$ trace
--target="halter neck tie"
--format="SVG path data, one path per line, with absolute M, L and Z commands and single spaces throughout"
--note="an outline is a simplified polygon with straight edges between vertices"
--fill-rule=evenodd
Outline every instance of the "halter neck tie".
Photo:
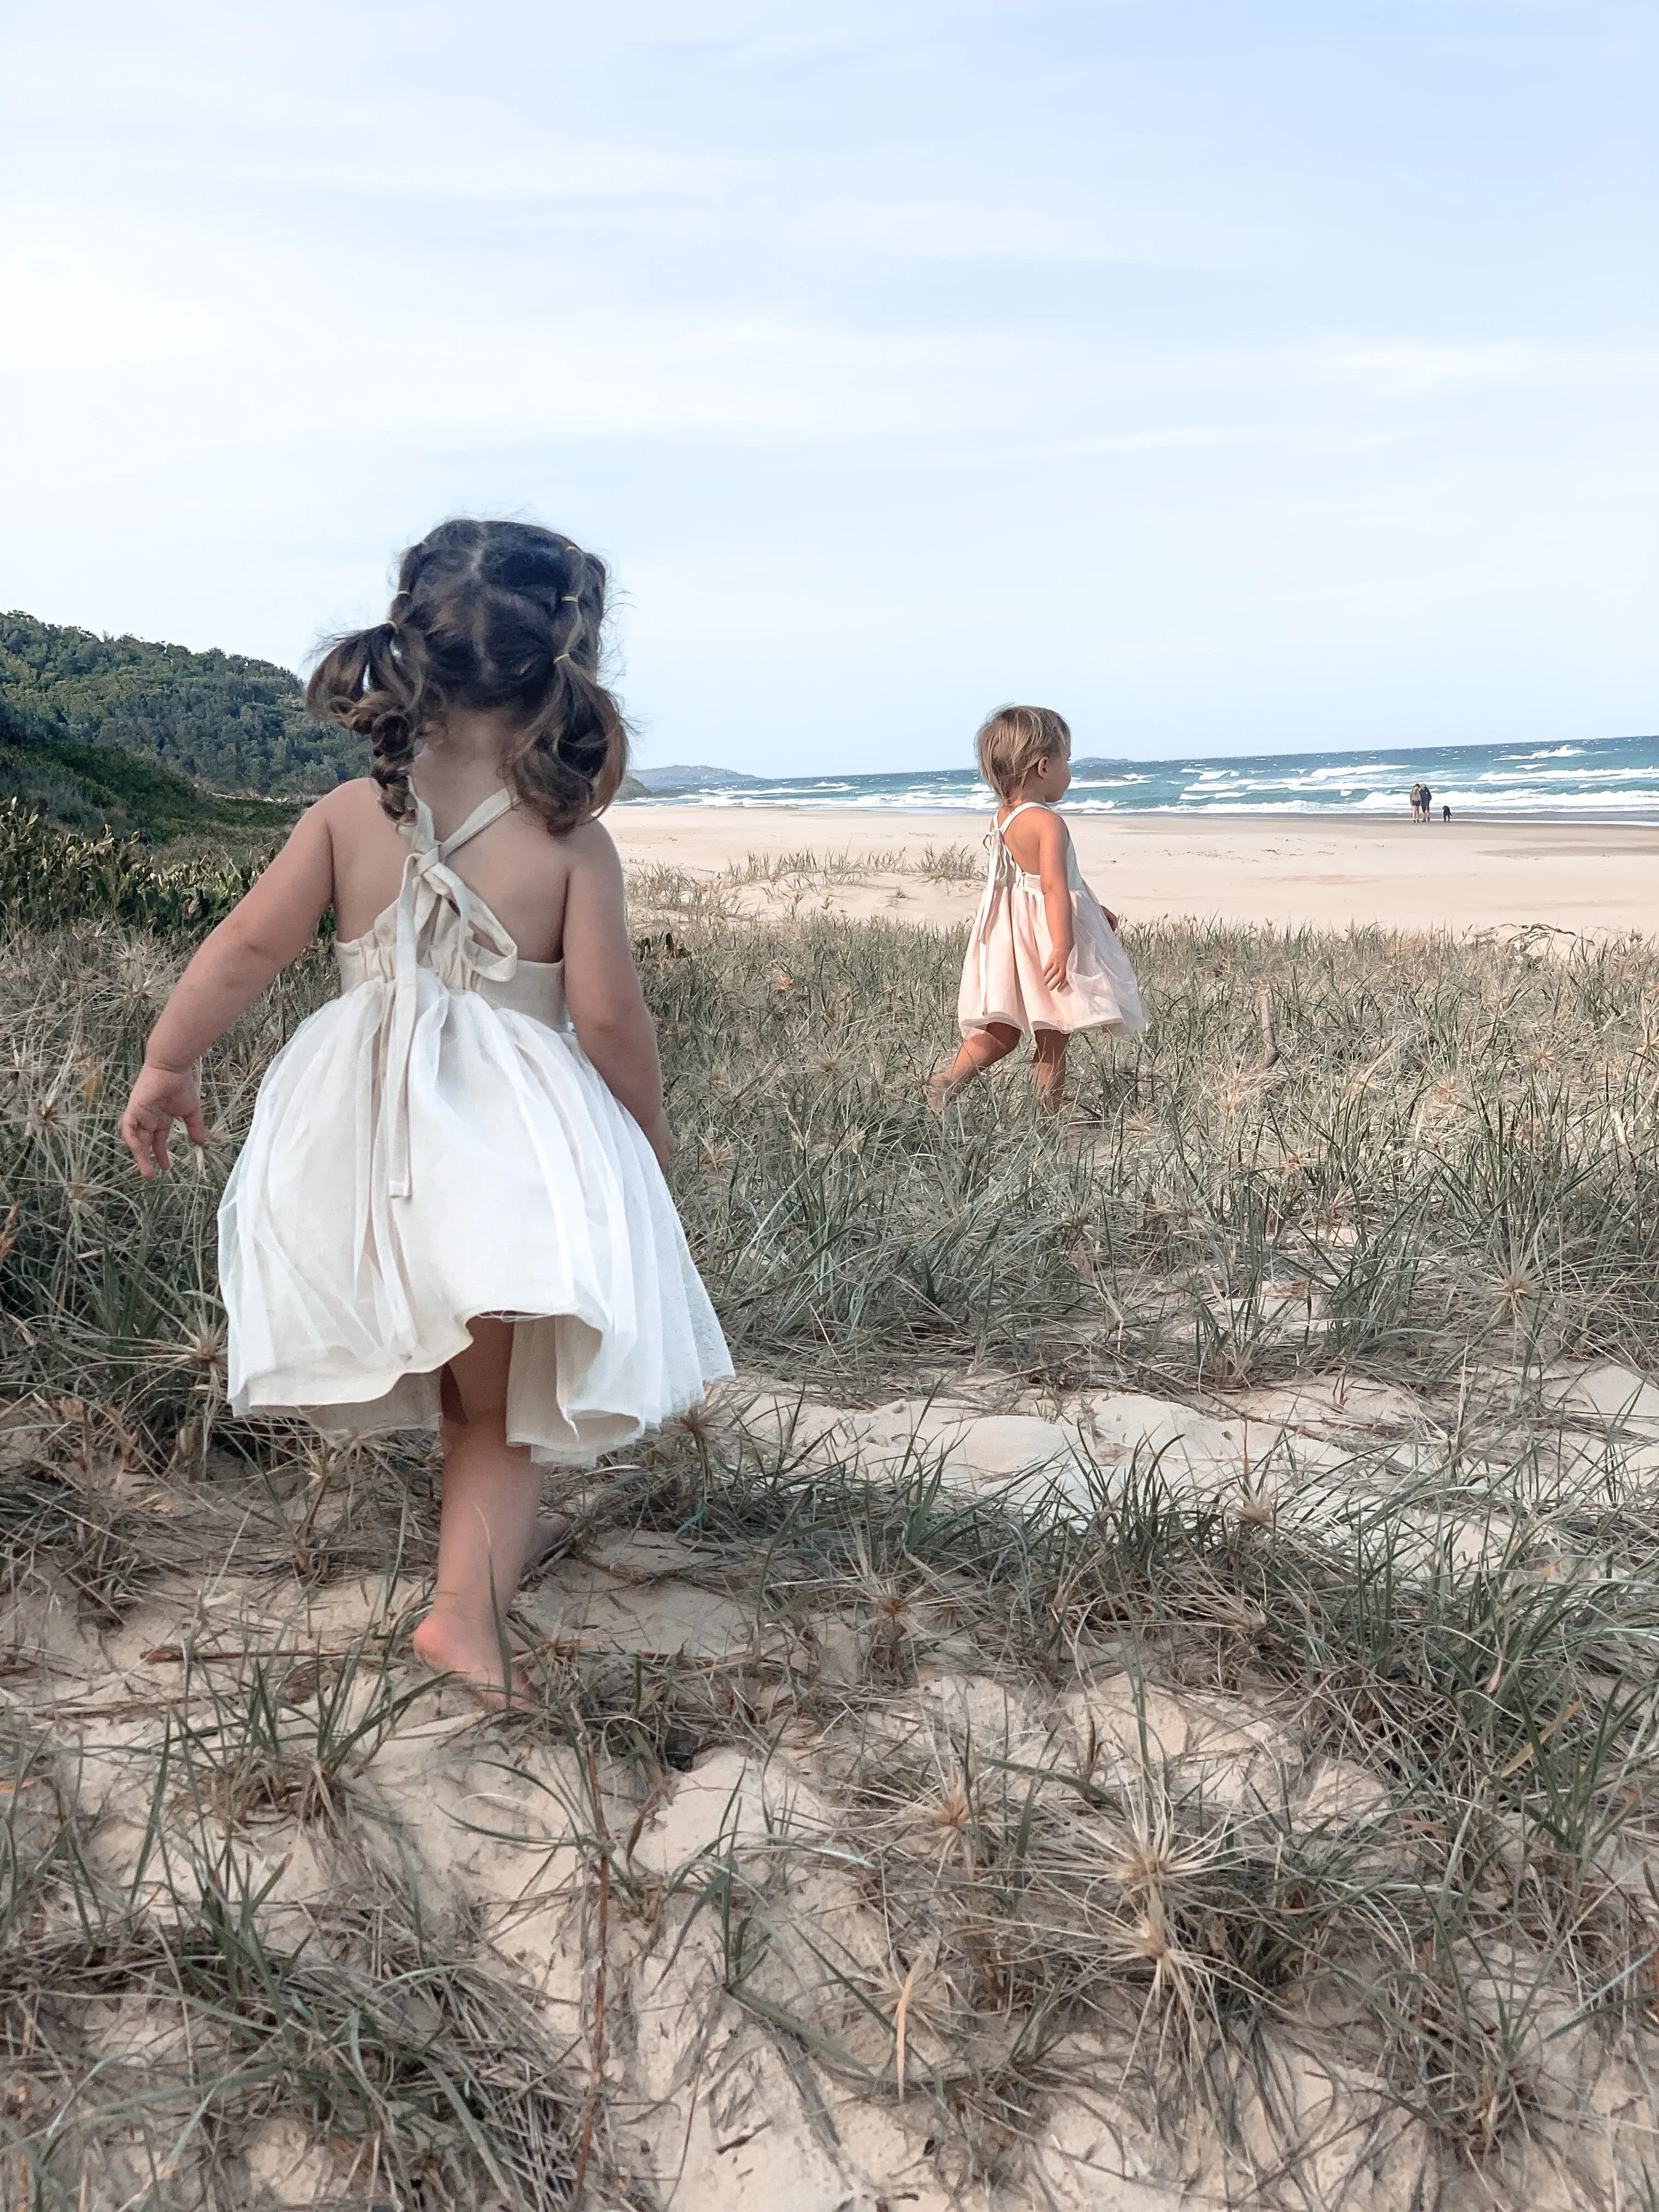
M 429 807 L 411 790 L 416 815 L 398 825 L 412 847 L 405 860 L 397 908 L 393 995 L 382 1108 L 382 1126 L 391 1196 L 407 1199 L 412 1188 L 408 1102 L 422 952 L 453 988 L 466 988 L 477 980 L 507 981 L 518 965 L 517 945 L 484 902 L 445 863 L 453 853 L 511 809 L 514 797 L 504 788 L 490 795 L 448 838 L 437 841 Z

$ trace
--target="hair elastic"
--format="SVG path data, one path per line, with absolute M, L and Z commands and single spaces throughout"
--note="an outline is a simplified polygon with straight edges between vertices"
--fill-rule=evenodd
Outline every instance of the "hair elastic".
M 554 657 L 556 665 L 560 661 L 568 660 L 571 657 L 570 652 L 567 651 L 558 654 Z
M 579 595 L 572 594 L 562 595 L 560 604 L 580 604 Z

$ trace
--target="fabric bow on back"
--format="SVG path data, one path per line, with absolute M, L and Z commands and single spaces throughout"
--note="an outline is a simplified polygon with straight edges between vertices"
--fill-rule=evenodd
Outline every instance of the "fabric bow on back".
M 508 981 L 516 972 L 519 957 L 515 942 L 483 901 L 445 863 L 455 851 L 512 808 L 514 796 L 504 788 L 492 794 L 448 837 L 439 842 L 429 809 L 415 793 L 416 817 L 398 825 L 412 847 L 405 860 L 397 908 L 393 1006 L 386 1068 L 382 1118 L 392 1197 L 408 1198 L 412 1188 L 409 1118 L 410 1073 L 418 1006 L 418 970 L 424 963 L 451 988 L 469 988 L 477 980 Z

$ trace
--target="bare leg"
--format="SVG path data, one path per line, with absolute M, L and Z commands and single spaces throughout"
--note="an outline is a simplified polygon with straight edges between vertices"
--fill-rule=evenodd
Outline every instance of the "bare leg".
M 1020 1032 L 1006 1025 L 997 1024 L 968 1036 L 950 1067 L 930 1079 L 927 1086 L 928 1104 L 935 1114 L 942 1111 L 945 1104 L 978 1075 L 1003 1059 L 1017 1047 Z
M 1059 1114 L 1067 1103 L 1066 1084 L 1066 1056 L 1069 1042 L 1067 1032 L 1044 1029 L 1034 1032 L 1033 1080 L 1040 1103 L 1050 1113 Z
M 538 1512 L 541 1480 L 527 1449 L 507 1443 L 505 1413 L 513 1325 L 497 1318 L 475 1317 L 467 1323 L 473 1341 L 443 1370 L 442 1385 L 444 1473 L 437 1584 L 431 1610 L 412 1638 L 416 1656 L 435 1670 L 459 1674 L 491 1705 L 503 1702 L 503 1673 L 498 1622 L 505 1620 L 528 1561 L 539 1550 Z M 511 1697 L 528 1698 L 530 1684 L 514 1669 Z

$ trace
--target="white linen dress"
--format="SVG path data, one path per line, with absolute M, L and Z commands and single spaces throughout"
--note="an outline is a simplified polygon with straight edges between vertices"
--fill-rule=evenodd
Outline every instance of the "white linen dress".
M 1022 871 L 1006 845 L 1006 828 L 1017 816 L 1042 804 L 1028 801 L 1012 809 L 1002 823 L 993 822 L 987 884 L 969 939 L 958 999 L 958 1025 L 964 1037 L 996 1024 L 1027 1033 L 1043 1028 L 1069 1033 L 1096 1028 L 1129 1034 L 1146 1029 L 1147 1017 L 1133 968 L 1098 901 L 1079 873 L 1074 847 L 1067 843 L 1066 859 L 1075 944 L 1065 982 L 1057 991 L 1050 988 L 1042 971 L 1052 945 L 1040 876 Z
M 525 961 L 495 915 L 445 863 L 513 805 L 502 790 L 440 844 L 427 805 L 416 799 L 399 897 L 362 937 L 337 946 L 342 994 L 304 1022 L 270 1066 L 219 1212 L 221 1279 L 229 1317 L 228 1395 L 238 1415 L 301 1415 L 332 1437 L 438 1426 L 441 1369 L 468 1344 L 467 1319 L 485 1314 L 514 1319 L 507 1434 L 543 1465 L 586 1463 L 692 1407 L 732 1365 L 659 1168 L 641 1132 L 582 1053 L 565 1011 L 562 964 Z

